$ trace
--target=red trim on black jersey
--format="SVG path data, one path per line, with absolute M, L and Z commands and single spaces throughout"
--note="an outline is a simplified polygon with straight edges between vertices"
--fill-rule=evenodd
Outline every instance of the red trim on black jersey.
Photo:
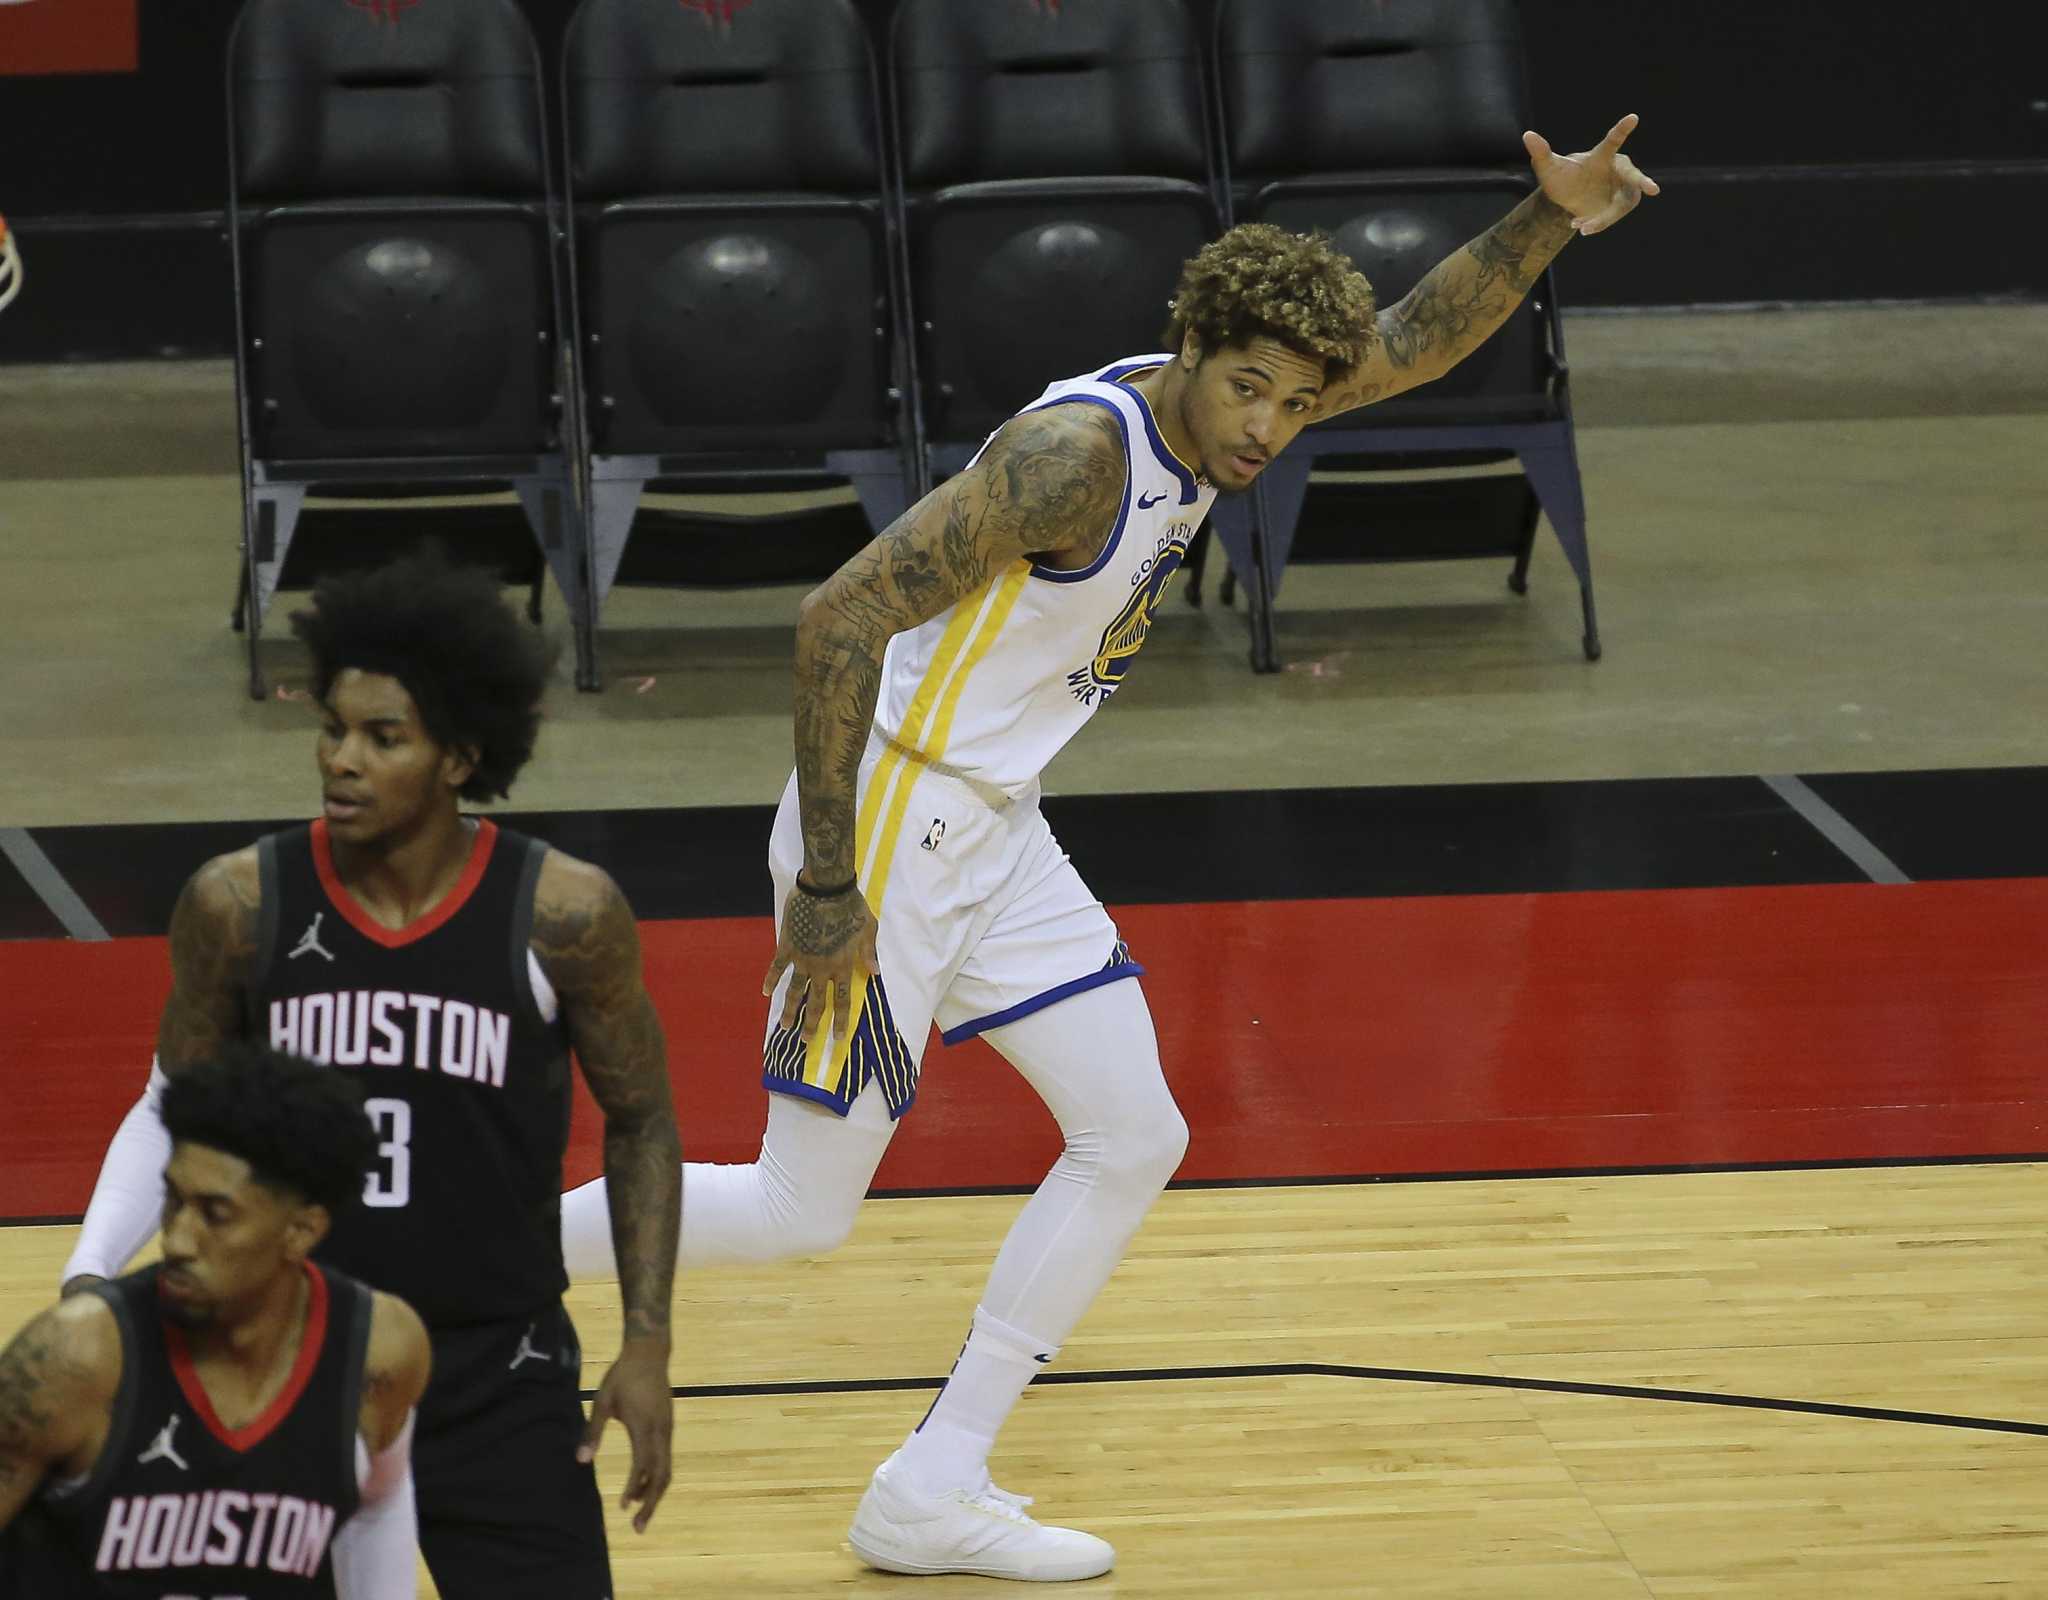
M 486 872 L 498 834 L 497 826 L 489 819 L 478 819 L 478 831 L 461 877 L 444 898 L 428 912 L 400 929 L 388 928 L 374 919 L 341 881 L 333 861 L 325 818 L 313 820 L 310 831 L 313 861 L 320 882 L 330 903 L 355 930 L 384 948 L 399 948 L 425 937 L 447 923 L 463 908 Z
M 167 1323 L 164 1330 L 168 1359 L 187 1402 L 214 1435 L 227 1447 L 242 1453 L 256 1446 L 289 1416 L 310 1379 L 322 1352 L 328 1319 L 329 1295 L 326 1277 L 310 1260 L 303 1264 L 309 1286 L 305 1323 L 295 1361 L 286 1383 L 267 1408 L 247 1425 L 231 1429 L 221 1420 L 195 1370 L 183 1328 Z

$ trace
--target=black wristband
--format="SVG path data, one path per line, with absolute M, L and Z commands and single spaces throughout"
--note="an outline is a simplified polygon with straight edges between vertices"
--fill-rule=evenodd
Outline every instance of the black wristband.
M 800 873 L 796 879 L 796 886 L 810 898 L 824 900 L 840 898 L 853 891 L 858 885 L 858 876 L 848 879 L 845 883 L 827 888 L 821 888 L 805 882 Z

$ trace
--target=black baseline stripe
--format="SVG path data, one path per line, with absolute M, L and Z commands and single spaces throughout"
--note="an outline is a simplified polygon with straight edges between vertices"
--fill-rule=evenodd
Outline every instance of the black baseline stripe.
M 1686 1163 L 1545 1168 L 1448 1170 L 1444 1171 L 1201 1178 L 1173 1179 L 1167 1186 L 1169 1191 L 1346 1186 L 1484 1181 L 1848 1170 L 2048 1163 L 2048 1151 L 2015 1153 L 1810 1159 L 1761 1162 Z M 1034 1193 L 1037 1184 L 879 1188 L 870 1191 L 868 1199 L 1012 1197 Z
M 1200 1367 L 1051 1372 L 1040 1374 L 1034 1381 L 1039 1385 L 1215 1380 L 1315 1376 L 1565 1394 L 1717 1406 L 2048 1437 L 2047 1423 L 1781 1398 L 1574 1381 L 1311 1362 Z M 673 1397 L 685 1399 L 741 1398 L 794 1395 L 938 1390 L 948 1380 L 943 1376 L 673 1386 Z M 583 1399 L 594 1399 L 596 1390 L 583 1390 Z
M 1112 905 L 1862 883 L 1859 869 L 1757 776 L 1049 796 L 1042 807 L 1053 830 L 1098 895 Z M 502 813 L 499 820 L 608 870 L 642 919 L 764 917 L 771 909 L 765 850 L 774 812 L 768 805 Z M 161 935 L 184 880 L 209 856 L 246 845 L 283 822 L 61 826 L 34 829 L 35 842 L 116 937 Z M 1935 773 L 1911 791 L 1921 809 L 1955 790 L 1976 803 L 2012 788 L 2016 805 L 2036 794 L 2023 772 L 1968 782 Z M 1859 827 L 1890 791 L 1858 796 Z M 2028 854 L 2000 876 L 2025 876 L 2037 857 Z
M 2048 1151 L 2027 1153 L 1819 1159 L 1752 1163 L 1713 1163 L 1565 1168 L 1439 1171 L 1435 1172 L 1175 1179 L 1168 1184 L 1169 1191 L 1190 1191 L 1265 1188 L 1368 1186 L 1391 1184 L 1800 1171 L 1820 1171 L 2048 1163 Z M 1036 1184 L 876 1188 L 866 1198 L 880 1200 L 996 1197 L 1018 1197 L 1035 1192 Z M 0 1228 L 79 1224 L 83 1213 L 0 1217 Z

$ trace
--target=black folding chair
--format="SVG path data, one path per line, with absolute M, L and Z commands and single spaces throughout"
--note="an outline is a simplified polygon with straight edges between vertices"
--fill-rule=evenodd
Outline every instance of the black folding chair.
M 1226 142 L 1233 221 L 1265 221 L 1294 230 L 1322 229 L 1362 267 L 1383 307 L 1397 302 L 1438 261 L 1497 220 L 1534 188 L 1519 138 L 1528 116 L 1515 0 L 1220 0 L 1216 17 L 1216 71 Z M 1547 271 L 1528 299 L 1480 350 L 1430 385 L 1308 430 L 1265 469 L 1245 516 L 1212 516 L 1212 524 L 1251 593 L 1254 667 L 1276 667 L 1271 600 L 1290 552 L 1313 467 L 1420 467 L 1515 459 L 1534 491 L 1526 516 L 1499 553 L 1512 556 L 1510 586 L 1524 593 L 1539 501 L 1580 583 L 1586 657 L 1600 654 L 1563 342 L 1554 279 Z
M 562 69 L 577 324 L 589 422 L 588 476 L 594 573 L 593 616 L 615 581 L 646 486 L 702 490 L 852 481 L 872 530 L 884 528 L 911 503 L 919 473 L 909 400 L 909 341 L 893 279 L 879 124 L 879 94 L 868 34 L 848 0 L 753 0 L 743 7 L 686 7 L 649 0 L 584 0 L 568 28 Z
M 229 40 L 230 222 L 237 324 L 236 360 L 244 508 L 244 573 L 237 619 L 248 635 L 250 693 L 262 696 L 257 634 L 281 578 L 308 494 L 363 498 L 515 491 L 536 548 L 502 568 L 509 579 L 533 582 L 536 617 L 542 560 L 566 596 L 576 633 L 579 682 L 591 687 L 586 546 L 574 485 L 572 417 L 559 376 L 565 315 L 537 51 L 515 0 L 435 0 L 408 8 L 248 0 Z M 439 512 L 414 508 L 402 514 L 405 537 L 434 532 Z
M 1219 230 L 1221 211 L 1206 114 L 1199 35 L 1180 0 L 1062 0 L 1057 4 L 962 4 L 957 0 L 901 0 L 891 21 L 892 103 L 900 155 L 908 273 L 919 341 L 920 401 L 931 469 L 940 476 L 964 466 L 987 434 L 1054 381 L 1157 346 L 1179 265 Z

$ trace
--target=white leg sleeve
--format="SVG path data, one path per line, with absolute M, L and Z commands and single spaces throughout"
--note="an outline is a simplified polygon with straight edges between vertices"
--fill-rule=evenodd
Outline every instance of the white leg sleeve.
M 679 1264 L 687 1269 L 720 1264 L 757 1263 L 829 1253 L 845 1240 L 894 1129 L 878 1085 L 869 1084 L 844 1120 L 823 1107 L 784 1094 L 772 1094 L 761 1156 L 751 1164 L 684 1163 L 683 1170 Z M 562 1200 L 563 1250 L 570 1277 L 578 1281 L 616 1277 L 605 1180 L 600 1179 L 567 1193 Z
M 373 1458 L 358 1437 L 358 1452 L 361 1499 L 357 1511 L 337 1533 L 332 1544 L 333 1567 L 338 1600 L 397 1600 L 417 1594 L 417 1520 L 410 1452 L 415 1419 L 410 1413 L 396 1440 Z
M 117 1277 L 159 1226 L 163 1197 L 162 1174 L 171 1154 L 171 1140 L 160 1119 L 159 1099 L 167 1079 L 154 1061 L 144 1094 L 127 1114 L 110 1143 L 74 1251 L 64 1267 L 62 1282 L 85 1273 L 105 1278 Z
M 1066 1137 L 1063 1153 L 1007 1234 L 981 1302 L 985 1313 L 1051 1348 L 1060 1345 L 1113 1273 L 1135 1232 L 1185 1154 L 1188 1130 L 1161 1072 L 1153 1026 L 1139 983 L 1129 979 L 1084 992 L 984 1036 L 1022 1074 L 1051 1110 Z
M 1145 1216 L 1185 1153 L 1187 1129 L 1161 1073 L 1149 1011 L 1136 981 L 1119 981 L 1075 996 L 985 1035 L 1044 1099 L 1065 1133 L 1065 1150 L 1006 1235 L 965 1344 L 946 1385 L 899 1455 L 904 1468 L 934 1492 L 980 1485 L 997 1434 L 1033 1377 L 1044 1368 L 1109 1279 Z

